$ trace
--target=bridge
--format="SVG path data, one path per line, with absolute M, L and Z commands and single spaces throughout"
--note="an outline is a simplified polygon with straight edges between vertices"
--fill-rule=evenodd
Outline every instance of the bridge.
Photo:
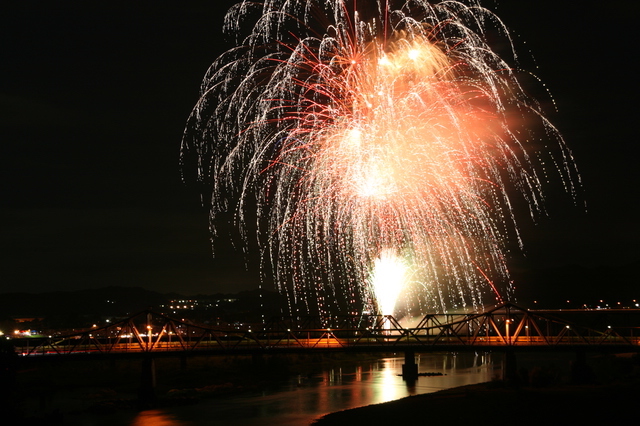
M 353 352 L 404 353 L 403 377 L 410 382 L 418 378 L 418 366 L 415 362 L 415 354 L 422 352 L 485 352 L 498 351 L 504 353 L 503 380 L 517 382 L 516 352 L 533 351 L 569 351 L 577 353 L 575 364 L 577 371 L 586 371 L 586 352 L 640 353 L 640 309 L 536 311 L 528 310 L 506 302 L 482 313 L 426 315 L 414 327 L 404 327 L 392 316 L 373 315 L 320 317 L 304 316 L 275 318 L 262 325 L 214 327 L 177 319 L 149 310 L 138 313 L 120 321 L 69 334 L 35 338 L 11 339 L 16 353 L 25 363 L 48 359 L 107 358 L 142 358 L 139 400 L 142 404 L 151 405 L 155 402 L 155 357 L 179 357 L 183 366 L 190 355 L 252 355 L 331 352 Z
M 149 310 L 141 312 L 117 322 L 65 335 L 56 335 L 39 338 L 13 339 L 17 354 L 25 357 L 52 356 L 136 355 L 227 354 L 295 353 L 317 351 L 367 352 L 490 351 L 507 349 L 513 351 L 552 350 L 577 350 L 619 352 L 640 352 L 640 309 L 532 311 L 507 302 L 482 313 L 426 315 L 414 327 L 404 327 L 392 316 L 373 315 L 320 317 L 315 316 L 279 317 L 257 326 L 213 327 L 177 319 Z

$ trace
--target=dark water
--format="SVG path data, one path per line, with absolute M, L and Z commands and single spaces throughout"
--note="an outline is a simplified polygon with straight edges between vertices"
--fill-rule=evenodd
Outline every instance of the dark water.
M 139 412 L 118 412 L 102 416 L 83 414 L 65 416 L 65 424 L 89 426 L 118 425 L 147 426 L 237 425 L 242 426 L 265 425 L 307 425 L 315 419 L 325 414 L 341 410 L 399 399 L 407 396 L 433 392 L 448 388 L 488 381 L 501 374 L 500 362 L 494 362 L 489 354 L 430 354 L 419 356 L 419 372 L 436 372 L 444 375 L 420 377 L 413 383 L 406 383 L 400 375 L 404 358 L 396 357 L 350 364 L 341 367 L 328 367 L 318 374 L 294 377 L 263 392 L 245 395 L 204 399 L 194 405 L 156 409 Z

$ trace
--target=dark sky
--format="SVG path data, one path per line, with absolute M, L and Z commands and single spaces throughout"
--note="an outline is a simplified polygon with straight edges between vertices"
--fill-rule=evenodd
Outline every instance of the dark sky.
M 222 240 L 216 243 L 218 258 L 211 257 L 206 208 L 201 208 L 196 190 L 181 184 L 178 157 L 181 136 L 186 119 L 197 98 L 200 81 L 208 66 L 222 50 L 232 47 L 219 34 L 228 1 L 197 2 L 132 1 L 128 2 L 18 2 L 0 7 L 0 170 L 2 174 L 0 292 L 71 290 L 116 285 L 140 286 L 163 292 L 202 293 L 231 292 L 258 287 L 257 268 L 244 270 L 242 256 Z M 568 197 L 550 197 L 549 216 L 533 226 L 525 216 L 521 221 L 526 255 L 513 254 L 513 268 L 524 269 L 578 264 L 585 267 L 624 265 L 639 261 L 637 133 L 638 98 L 636 25 L 640 10 L 635 1 L 500 1 L 484 1 L 511 29 L 526 68 L 538 75 L 555 98 L 558 112 L 548 109 L 551 120 L 558 126 L 574 154 L 582 176 L 587 209 L 572 206 Z

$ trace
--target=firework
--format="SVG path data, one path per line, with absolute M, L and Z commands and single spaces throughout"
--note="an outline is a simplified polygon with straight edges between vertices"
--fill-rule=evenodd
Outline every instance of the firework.
M 570 194 L 577 176 L 562 138 L 520 86 L 514 68 L 488 46 L 485 34 L 499 35 L 510 44 L 509 34 L 499 18 L 476 2 L 372 1 L 317 0 L 313 1 L 268 0 L 262 3 L 242 2 L 231 9 L 224 20 L 227 31 L 238 36 L 237 46 L 220 56 L 211 66 L 202 83 L 201 96 L 188 121 L 182 148 L 183 171 L 196 170 L 196 179 L 211 186 L 212 223 L 221 212 L 235 212 L 236 224 L 246 239 L 255 233 L 268 271 L 288 299 L 291 312 L 356 313 L 363 310 L 407 312 L 475 306 L 509 296 L 510 282 L 504 254 L 510 241 L 520 242 L 512 206 L 514 199 L 524 199 L 533 217 L 543 212 L 541 152 L 553 144 L 555 155 L 550 161 Z M 545 143 L 530 130 L 533 119 L 543 130 Z

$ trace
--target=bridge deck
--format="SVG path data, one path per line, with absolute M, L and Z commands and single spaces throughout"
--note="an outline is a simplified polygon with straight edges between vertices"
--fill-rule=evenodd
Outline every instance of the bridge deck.
M 427 351 L 486 351 L 508 349 L 516 351 L 551 350 L 592 350 L 618 352 L 640 352 L 640 310 L 623 310 L 624 320 L 621 325 L 612 311 L 595 312 L 530 311 L 511 304 L 504 304 L 486 312 L 457 315 L 426 315 L 416 328 L 404 328 L 391 316 L 364 316 L 320 318 L 285 318 L 245 330 L 214 328 L 178 320 L 150 311 L 145 311 L 119 322 L 68 335 L 28 339 L 13 339 L 16 352 L 23 356 L 54 356 L 116 354 L 133 356 L 151 353 L 158 355 L 236 353 L 285 353 L 319 351 L 374 352 Z M 590 326 L 580 324 L 580 318 Z

